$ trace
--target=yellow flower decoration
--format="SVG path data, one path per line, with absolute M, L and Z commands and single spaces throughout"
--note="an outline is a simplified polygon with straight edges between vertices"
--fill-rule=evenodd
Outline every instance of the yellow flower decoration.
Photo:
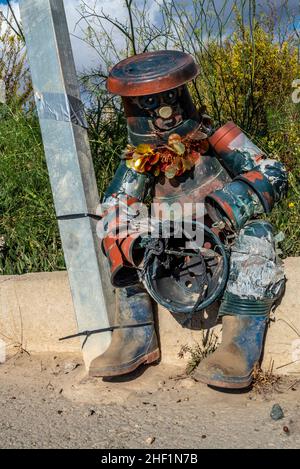
M 158 147 L 148 144 L 140 144 L 136 147 L 128 145 L 124 156 L 127 166 L 139 172 L 150 172 L 156 176 L 162 172 L 169 179 L 179 176 L 194 166 L 199 157 L 207 151 L 209 146 L 207 135 L 198 130 L 182 138 L 179 134 L 174 133 L 169 136 L 167 144 Z
M 136 147 L 135 151 L 136 153 L 141 155 L 145 155 L 149 153 L 153 153 L 153 147 L 149 144 L 140 144 Z

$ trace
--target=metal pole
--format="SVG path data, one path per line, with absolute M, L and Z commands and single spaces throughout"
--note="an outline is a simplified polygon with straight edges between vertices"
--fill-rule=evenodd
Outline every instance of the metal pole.
M 114 308 L 114 294 L 109 279 L 106 261 L 101 253 L 96 231 L 96 209 L 99 203 L 99 198 L 91 156 L 83 110 L 66 19 L 63 0 L 21 0 L 20 8 L 39 119 L 54 201 L 78 326 L 78 331 L 93 330 L 108 327 Z M 89 337 L 83 349 L 84 362 L 87 368 L 92 360 L 105 352 L 111 341 L 111 332 L 97 333 Z

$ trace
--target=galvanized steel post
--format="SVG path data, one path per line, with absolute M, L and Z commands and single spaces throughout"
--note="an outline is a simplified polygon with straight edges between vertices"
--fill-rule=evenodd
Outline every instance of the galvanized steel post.
M 85 121 L 64 8 L 63 0 L 21 0 L 20 8 L 33 84 L 35 97 L 41 128 L 48 169 L 72 294 L 79 331 L 92 330 L 108 327 L 114 308 L 114 294 L 110 282 L 106 262 L 101 252 L 96 232 L 96 210 L 99 203 L 99 199 L 88 139 Z M 83 349 L 84 360 L 87 368 L 92 360 L 103 353 L 111 343 L 111 332 L 96 333 L 89 337 Z

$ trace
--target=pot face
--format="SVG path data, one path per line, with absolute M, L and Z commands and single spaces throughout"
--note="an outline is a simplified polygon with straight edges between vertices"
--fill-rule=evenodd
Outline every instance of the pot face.
M 167 142 L 170 135 L 175 132 L 180 135 L 184 136 L 198 127 L 200 119 L 192 100 L 186 85 L 159 93 L 135 97 L 123 97 L 124 108 L 127 121 L 129 140 L 133 145 L 137 145 L 141 143 L 148 143 L 156 145 L 162 144 Z

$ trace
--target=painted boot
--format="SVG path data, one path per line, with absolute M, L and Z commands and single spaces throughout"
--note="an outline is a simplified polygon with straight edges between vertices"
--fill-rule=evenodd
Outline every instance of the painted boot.
M 222 336 L 222 343 L 216 351 L 201 361 L 194 374 L 195 378 L 202 382 L 216 387 L 225 388 L 246 388 L 251 384 L 253 371 L 255 366 L 259 361 L 261 356 L 267 319 L 266 315 L 225 315 L 222 319 L 223 323 Z
M 111 343 L 109 347 L 103 354 L 92 361 L 89 371 L 90 376 L 104 377 L 124 375 L 133 371 L 142 364 L 149 364 L 157 361 L 160 357 L 160 353 L 153 318 L 153 307 L 149 295 L 139 286 L 134 286 L 117 290 L 116 316 L 114 324 L 117 328 L 113 330 Z

